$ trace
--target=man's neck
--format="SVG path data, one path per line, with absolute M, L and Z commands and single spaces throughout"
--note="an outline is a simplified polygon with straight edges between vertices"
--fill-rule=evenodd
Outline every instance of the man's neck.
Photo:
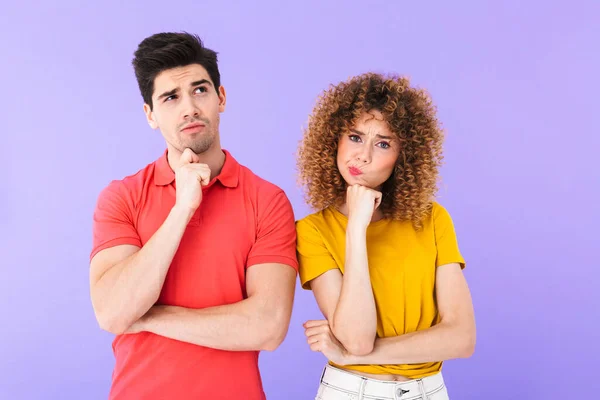
M 208 165 L 211 172 L 211 179 L 220 174 L 225 162 L 225 155 L 220 146 L 214 146 L 201 154 L 197 154 L 200 163 Z M 169 165 L 174 172 L 180 165 L 181 152 L 169 146 L 167 157 Z

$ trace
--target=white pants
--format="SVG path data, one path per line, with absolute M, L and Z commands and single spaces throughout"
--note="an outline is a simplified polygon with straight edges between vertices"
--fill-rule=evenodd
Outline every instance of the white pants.
M 324 370 L 315 400 L 431 400 L 449 400 L 448 395 L 441 372 L 428 377 L 402 382 L 384 381 L 368 378 L 327 365 Z

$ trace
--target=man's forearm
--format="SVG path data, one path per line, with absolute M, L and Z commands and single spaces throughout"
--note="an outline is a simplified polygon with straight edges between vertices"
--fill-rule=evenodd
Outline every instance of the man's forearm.
M 441 323 L 425 330 L 414 332 L 394 337 L 376 339 L 373 351 L 367 355 L 359 356 L 348 354 L 344 364 L 349 365 L 378 364 L 409 364 L 444 361 L 451 359 L 469 357 L 473 352 L 475 344 L 474 333 L 463 325 L 453 325 Z
M 274 309 L 269 310 L 262 307 L 259 299 L 249 298 L 236 303 L 202 309 L 193 309 L 171 306 L 155 306 L 140 320 L 139 325 L 136 329 L 150 332 L 173 339 L 211 348 L 232 351 L 248 351 L 273 350 L 284 340 L 289 324 L 289 318 Z
M 346 235 L 346 259 L 342 287 L 333 318 L 333 331 L 337 338 L 350 350 L 357 354 L 362 354 L 371 352 L 376 333 L 377 318 L 369 271 L 366 244 L 366 229 L 355 229 L 349 226 Z
M 95 297 L 102 299 L 98 308 L 104 319 L 110 321 L 113 333 L 121 333 L 148 311 L 156 302 L 159 296 L 167 273 L 192 214 L 187 210 L 174 207 L 162 225 L 142 248 L 134 254 L 111 268 L 102 276 L 94 286 Z

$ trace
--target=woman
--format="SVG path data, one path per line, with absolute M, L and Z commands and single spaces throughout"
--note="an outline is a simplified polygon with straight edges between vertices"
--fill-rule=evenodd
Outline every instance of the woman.
M 473 308 L 468 286 L 462 272 L 465 262 L 459 250 L 451 217 L 443 207 L 434 201 L 442 152 L 443 135 L 437 120 L 434 108 L 426 92 L 410 87 L 407 78 L 369 73 L 355 77 L 329 89 L 321 96 L 311 116 L 299 150 L 298 166 L 309 204 L 318 211 L 297 222 L 300 276 L 303 287 L 312 290 L 325 320 L 309 321 L 304 324 L 308 343 L 313 351 L 322 352 L 330 361 L 323 373 L 316 399 L 449 399 L 441 373 L 442 362 L 447 359 L 470 357 L 475 347 L 475 326 Z

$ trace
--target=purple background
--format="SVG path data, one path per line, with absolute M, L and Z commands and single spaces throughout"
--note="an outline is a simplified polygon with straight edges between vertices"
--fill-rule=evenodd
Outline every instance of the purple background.
M 371 2 L 366 6 L 314 1 L 286 2 L 167 2 L 152 0 L 133 5 L 126 2 L 15 2 L 0 9 L 1 99 L 3 161 L 8 169 L 0 190 L 0 225 L 1 267 L 0 399 L 106 399 L 113 365 L 111 335 L 100 330 L 94 318 L 88 291 L 88 256 L 91 244 L 91 217 L 98 192 L 110 181 L 135 172 L 161 155 L 165 145 L 160 134 L 148 129 L 130 62 L 136 46 L 147 35 L 168 30 L 196 32 L 219 53 L 222 82 L 228 90 L 228 106 L 221 123 L 222 144 L 244 164 L 287 191 L 299 219 L 309 212 L 295 183 L 294 153 L 315 98 L 327 85 L 368 70 L 397 72 L 410 76 L 414 84 L 430 90 L 448 134 L 440 202 L 451 212 L 468 266 L 466 272 L 473 295 L 478 326 L 478 346 L 472 359 L 446 362 L 444 370 L 452 399 L 532 399 L 593 398 L 600 390 L 597 375 L 599 349 L 596 330 L 599 306 L 598 272 L 600 176 L 596 160 L 599 146 L 598 97 L 600 90 L 600 7 L 598 2 L 438 2 Z M 268 399 L 313 399 L 324 360 L 320 354 L 311 353 L 304 341 L 302 321 L 320 316 L 311 293 L 298 290 L 289 335 L 275 353 L 262 353 L 260 362 Z

